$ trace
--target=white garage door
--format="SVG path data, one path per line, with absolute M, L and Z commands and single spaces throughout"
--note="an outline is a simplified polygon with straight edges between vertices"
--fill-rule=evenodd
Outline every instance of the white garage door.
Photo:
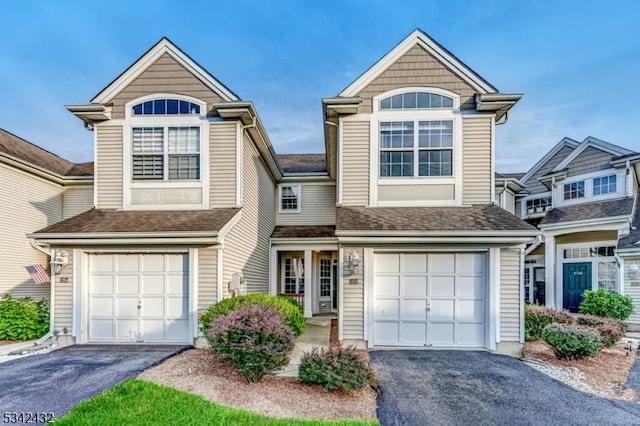
M 96 254 L 90 256 L 89 299 L 89 342 L 136 342 L 185 343 L 189 342 L 188 287 L 188 256 L 184 254 Z
M 485 255 L 481 253 L 377 253 L 375 257 L 374 310 L 374 345 L 409 346 L 454 346 L 485 347 Z

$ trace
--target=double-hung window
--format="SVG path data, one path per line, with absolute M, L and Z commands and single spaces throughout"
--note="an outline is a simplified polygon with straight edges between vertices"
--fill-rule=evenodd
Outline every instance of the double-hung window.
M 611 175 L 593 179 L 593 196 L 611 193 L 617 192 L 617 175 Z
M 279 213 L 295 213 L 300 212 L 301 203 L 300 194 L 300 185 L 280 185 L 279 204 Z
M 454 124 L 452 112 L 450 120 L 441 118 L 450 114 L 435 111 L 453 111 L 453 99 L 439 94 L 418 92 L 409 92 L 388 97 L 379 101 L 379 111 L 381 119 L 379 123 L 379 177 L 384 178 L 409 177 L 453 177 Z M 390 114 L 403 118 L 390 120 L 383 119 Z M 403 115 L 396 115 L 401 110 Z
M 564 200 L 576 199 L 585 197 L 585 181 L 578 181 L 580 182 L 575 182 L 567 184 L 564 184 Z

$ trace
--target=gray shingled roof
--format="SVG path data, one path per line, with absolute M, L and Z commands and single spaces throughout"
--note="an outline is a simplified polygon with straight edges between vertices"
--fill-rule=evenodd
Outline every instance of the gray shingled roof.
M 325 154 L 281 154 L 276 156 L 285 174 L 290 173 L 319 173 L 327 171 L 326 164 Z
M 330 238 L 335 237 L 335 225 L 319 225 L 317 226 L 276 226 L 270 238 Z
M 514 179 L 518 180 L 522 178 L 526 173 L 522 172 L 514 173 L 501 173 L 495 172 L 495 177 L 499 179 L 503 178 L 510 179 Z
M 0 152 L 51 172 L 63 176 L 88 176 L 93 175 L 93 163 L 87 163 L 75 164 L 19 137 L 3 129 L 0 129 Z
M 579 204 L 568 206 L 555 208 L 547 212 L 540 224 L 542 226 L 552 224 L 604 218 L 631 215 L 634 202 L 633 198 L 621 198 L 619 199 Z
M 379 207 L 375 208 L 361 207 L 337 207 L 337 231 L 381 231 L 385 230 L 390 231 L 531 231 L 535 234 L 536 228 L 523 221 L 496 205 L 474 205 L 463 207 Z
M 96 209 L 85 212 L 37 231 L 36 234 L 81 233 L 115 233 L 138 232 L 213 232 L 218 231 L 234 217 L 240 209 L 236 208 L 221 208 L 217 209 L 184 211 L 123 211 L 108 209 Z
M 640 201 L 636 200 L 635 210 L 635 214 L 632 223 L 631 229 L 629 234 L 620 238 L 618 242 L 617 248 L 618 250 L 631 249 L 636 249 L 640 250 L 640 245 L 636 245 L 636 243 L 640 242 L 640 209 L 638 205 Z

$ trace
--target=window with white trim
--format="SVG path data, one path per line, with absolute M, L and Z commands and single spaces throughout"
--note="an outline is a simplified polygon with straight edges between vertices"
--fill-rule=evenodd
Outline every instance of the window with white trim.
M 166 126 L 140 127 L 134 126 L 132 130 L 132 180 L 168 180 L 172 181 L 191 180 L 199 180 L 201 167 L 200 148 L 201 143 L 200 136 L 200 127 L 194 126 Z
M 132 116 L 147 115 L 192 115 L 200 114 L 200 105 L 185 100 L 173 99 L 155 99 L 136 104 L 132 108 Z
M 593 196 L 611 193 L 617 192 L 617 177 L 614 173 L 614 175 L 605 176 L 593 179 Z
M 619 292 L 618 283 L 618 267 L 616 261 L 608 261 L 606 262 L 598 262 L 598 289 L 604 289 L 615 292 Z
M 284 213 L 289 212 L 300 212 L 300 207 L 301 203 L 300 196 L 300 185 L 281 185 L 280 190 L 279 211 Z
M 380 110 L 411 109 L 428 109 L 453 108 L 453 99 L 443 95 L 425 92 L 408 92 L 406 93 L 398 94 L 380 100 Z
M 538 198 L 530 199 L 526 201 L 526 213 L 527 215 L 546 212 L 552 208 L 552 196 L 547 196 Z
M 576 199 L 585 197 L 585 181 L 576 182 L 564 184 L 564 200 Z

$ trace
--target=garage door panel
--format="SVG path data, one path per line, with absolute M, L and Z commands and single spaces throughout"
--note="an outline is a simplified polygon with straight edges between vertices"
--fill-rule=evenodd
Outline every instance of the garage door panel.
M 401 319 L 406 320 L 419 320 L 426 321 L 426 310 L 427 304 L 426 300 L 417 300 L 405 299 L 401 302 L 403 307 L 402 312 L 403 314 Z
M 456 319 L 459 321 L 482 322 L 484 315 L 484 305 L 482 301 L 474 300 L 460 300 L 456 303 L 458 308 L 456 314 Z
M 165 272 L 165 255 L 159 254 L 147 254 L 142 257 L 142 266 L 141 270 L 143 273 L 150 272 Z
M 375 316 L 377 319 L 386 320 L 392 319 L 396 320 L 399 319 L 399 305 L 400 301 L 396 299 L 380 299 L 376 302 L 375 311 Z
M 113 328 L 114 324 L 111 319 L 105 320 L 95 319 L 90 321 L 90 338 L 93 340 L 112 340 L 114 337 L 114 332 Z
M 404 289 L 403 293 L 404 297 L 421 298 L 427 298 L 427 276 L 404 276 Z
M 152 275 L 144 275 L 142 279 L 142 295 L 151 295 L 164 294 L 165 290 L 165 275 Z
M 398 273 L 400 270 L 400 254 L 378 254 L 376 261 L 376 268 L 377 272 L 382 273 Z
M 137 318 L 138 314 L 138 297 L 129 297 L 119 296 L 116 301 L 116 318 L 128 317 L 131 318 Z
M 94 317 L 112 317 L 114 312 L 113 311 L 114 303 L 112 297 L 93 297 L 90 302 L 90 308 L 92 313 Z
M 142 318 L 149 317 L 162 317 L 165 315 L 165 311 L 164 307 L 165 303 L 165 297 L 142 297 L 142 307 L 141 312 Z
M 402 322 L 400 328 L 401 326 L 401 340 L 405 345 L 414 346 L 423 346 L 426 339 L 427 327 L 426 323 L 422 322 Z
M 376 281 L 376 295 L 383 297 L 396 297 L 400 296 L 400 278 L 397 276 L 380 276 Z
M 483 324 L 470 324 L 458 323 L 456 326 L 456 344 L 467 346 L 478 347 L 484 345 L 483 339 L 484 333 L 484 328 Z
M 105 272 L 109 273 L 115 271 L 115 267 L 114 258 L 111 256 L 92 256 L 91 266 L 92 272 L 96 273 Z
M 428 255 L 429 261 L 429 272 L 437 274 L 438 273 L 455 273 L 455 254 L 443 253 L 431 253 Z
M 484 276 L 459 276 L 456 280 L 456 292 L 455 296 L 461 297 L 465 297 L 482 298 L 483 291 L 484 285 Z
M 118 296 L 133 295 L 137 295 L 140 289 L 139 286 L 139 274 L 131 275 L 118 273 L 116 277 L 117 282 L 116 289 L 116 293 Z
M 475 253 L 460 253 L 456 255 L 456 272 L 466 274 L 466 273 L 477 274 L 482 274 L 484 271 L 485 262 L 485 258 L 483 254 Z
M 116 260 L 117 269 L 119 273 L 126 272 L 133 272 L 137 273 L 139 270 L 139 255 L 130 255 L 120 254 L 122 255 L 117 255 Z
M 117 319 L 116 322 L 116 328 L 117 332 L 116 339 L 126 341 L 137 341 L 138 327 L 138 323 L 137 319 Z
M 186 294 L 188 291 L 188 276 L 184 275 L 172 276 L 171 275 L 166 278 L 168 279 L 167 292 L 169 294 Z
M 172 272 L 181 272 L 189 270 L 188 260 L 188 256 L 178 255 L 167 255 L 167 271 L 171 273 Z
M 430 340 L 431 344 L 436 345 L 450 346 L 454 344 L 454 323 L 441 323 L 431 322 L 429 325 Z
M 431 276 L 430 279 L 431 284 L 431 288 L 430 297 L 453 297 L 455 294 L 455 278 L 452 276 Z
M 455 300 L 435 300 L 431 299 L 430 320 L 433 321 L 453 321 L 455 312 Z
M 167 332 L 166 337 L 168 340 L 173 341 L 179 340 L 183 338 L 183 336 L 188 335 L 189 331 L 189 324 L 188 320 L 170 320 L 166 332 Z
M 168 297 L 167 300 L 167 318 L 173 319 L 184 318 L 188 317 L 188 298 Z
M 157 320 L 151 320 L 147 319 L 142 322 L 142 334 L 145 342 L 156 342 L 160 341 L 165 340 L 165 320 L 161 319 Z
M 391 322 L 377 321 L 375 324 L 375 329 L 376 343 L 383 345 L 396 345 L 400 342 L 399 327 L 399 322 Z
M 112 295 L 114 291 L 114 283 L 115 279 L 113 275 L 94 275 L 91 280 L 89 287 L 91 294 L 98 295 Z
M 427 273 L 427 253 L 422 253 L 420 254 L 406 254 L 403 256 L 403 269 L 405 273 Z

